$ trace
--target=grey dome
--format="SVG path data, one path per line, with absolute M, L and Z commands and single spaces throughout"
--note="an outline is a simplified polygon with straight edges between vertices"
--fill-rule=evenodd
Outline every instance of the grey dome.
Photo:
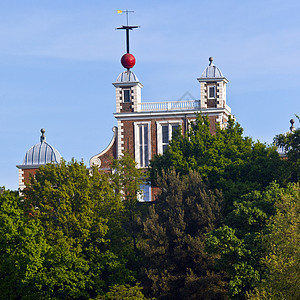
M 60 162 L 61 156 L 59 152 L 53 147 L 47 143 L 43 141 L 43 142 L 37 144 L 30 148 L 27 152 L 24 159 L 23 164 L 24 165 L 44 165 L 48 163 L 56 163 L 56 164 Z
M 53 163 L 58 164 L 62 158 L 60 154 L 56 149 L 46 142 L 46 140 L 44 134 L 45 130 L 43 129 L 41 130 L 42 134 L 40 143 L 37 144 L 30 148 L 26 153 L 23 163 L 24 166 L 39 165 L 44 165 L 48 163 Z
M 120 83 L 133 82 L 139 82 L 139 81 L 137 77 L 132 71 L 128 70 L 126 70 L 119 74 L 118 79 L 117 77 L 116 83 Z
M 224 77 L 220 69 L 213 64 L 213 59 L 211 56 L 209 59 L 210 63 L 208 67 L 204 70 L 201 76 L 201 78 L 222 78 Z

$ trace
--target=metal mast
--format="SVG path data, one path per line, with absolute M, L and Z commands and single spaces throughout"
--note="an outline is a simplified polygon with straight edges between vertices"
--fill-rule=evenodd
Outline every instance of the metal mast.
M 135 26 L 129 25 L 128 20 L 128 15 L 129 13 L 133 13 L 135 11 L 128 11 L 130 10 L 120 11 L 122 10 L 118 11 L 118 13 L 120 13 L 125 12 L 126 14 L 126 21 L 127 25 L 124 25 L 120 27 L 115 28 L 118 30 L 126 30 L 126 49 L 127 53 L 130 53 L 129 42 L 129 31 L 135 29 L 135 28 L 139 28 L 140 26 L 133 25 Z

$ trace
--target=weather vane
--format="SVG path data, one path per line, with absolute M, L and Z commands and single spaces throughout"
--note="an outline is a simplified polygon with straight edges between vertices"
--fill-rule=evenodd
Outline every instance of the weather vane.
M 123 55 L 121 59 L 121 62 L 123 66 L 129 70 L 129 69 L 133 67 L 135 63 L 135 59 L 133 55 L 131 53 L 130 55 L 129 40 L 129 31 L 140 27 L 140 26 L 133 25 L 135 26 L 129 25 L 128 19 L 128 15 L 129 13 L 133 13 L 134 11 L 127 10 L 123 11 L 124 10 L 117 10 L 118 14 L 126 13 L 126 25 L 120 26 L 122 27 L 118 27 L 115 29 L 122 30 L 126 30 L 126 54 Z

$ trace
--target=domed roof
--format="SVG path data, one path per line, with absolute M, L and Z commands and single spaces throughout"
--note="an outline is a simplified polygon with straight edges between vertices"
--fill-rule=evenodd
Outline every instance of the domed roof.
M 211 56 L 209 59 L 210 63 L 208 67 L 204 70 L 201 76 L 201 78 L 222 78 L 224 77 L 220 69 L 213 64 L 213 59 Z
M 119 74 L 118 79 L 117 77 L 116 83 L 120 83 L 133 82 L 139 82 L 139 81 L 137 77 L 132 71 L 128 70 L 126 70 Z
M 58 164 L 62 158 L 59 152 L 53 147 L 47 143 L 46 144 L 46 139 L 44 135 L 45 131 L 44 129 L 41 129 L 42 135 L 40 139 L 40 143 L 37 144 L 32 147 L 27 151 L 23 162 L 23 166 L 44 165 L 48 163 L 53 163 Z

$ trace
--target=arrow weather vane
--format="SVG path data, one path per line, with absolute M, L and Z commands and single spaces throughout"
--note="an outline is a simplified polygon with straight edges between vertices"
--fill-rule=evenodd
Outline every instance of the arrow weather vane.
M 119 30 L 121 29 L 122 30 L 126 30 L 126 47 L 127 53 L 131 53 L 129 51 L 129 30 L 136 29 L 134 28 L 138 28 L 141 26 L 130 26 L 128 22 L 128 15 L 129 13 L 133 13 L 134 11 L 127 10 L 123 11 L 121 10 L 117 10 L 118 14 L 122 14 L 124 11 L 126 14 L 126 18 L 127 24 L 126 26 L 124 25 L 120 27 L 115 28 Z

